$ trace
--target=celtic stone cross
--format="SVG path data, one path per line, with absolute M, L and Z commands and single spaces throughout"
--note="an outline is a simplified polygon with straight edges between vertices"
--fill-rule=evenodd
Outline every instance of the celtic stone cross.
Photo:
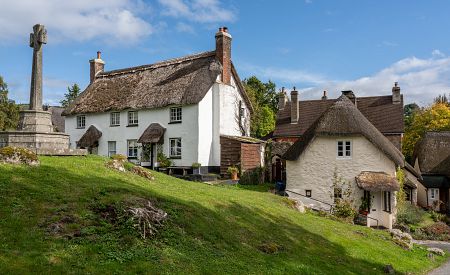
M 33 33 L 30 34 L 30 45 L 33 49 L 33 56 L 32 71 L 31 80 L 30 101 L 29 110 L 42 110 L 42 45 L 47 43 L 47 32 L 44 25 L 36 24 L 33 28 Z

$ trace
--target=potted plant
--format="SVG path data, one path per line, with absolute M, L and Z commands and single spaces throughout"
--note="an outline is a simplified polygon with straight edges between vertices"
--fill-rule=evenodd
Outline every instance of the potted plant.
M 359 208 L 359 213 L 363 215 L 367 216 L 369 212 L 369 210 L 371 206 L 369 203 L 369 199 L 365 198 L 361 198 L 361 204 Z
M 161 168 L 166 168 L 172 166 L 172 162 L 167 156 L 162 153 L 158 153 L 157 157 L 158 165 Z
M 201 175 L 200 167 L 201 169 L 201 164 L 196 162 L 195 161 L 192 165 L 193 170 L 193 174 L 199 175 L 200 173 Z
M 232 166 L 228 167 L 227 171 L 230 175 L 231 176 L 231 180 L 238 180 L 238 175 L 239 169 L 235 166 Z

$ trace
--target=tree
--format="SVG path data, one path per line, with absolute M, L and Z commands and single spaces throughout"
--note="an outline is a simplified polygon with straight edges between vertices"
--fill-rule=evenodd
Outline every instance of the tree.
M 446 94 L 445 93 L 442 95 L 439 94 L 437 97 L 434 98 L 434 103 L 442 103 L 448 105 L 450 105 L 450 104 L 449 100 Z
M 19 108 L 14 101 L 8 99 L 8 93 L 9 93 L 7 84 L 0 75 L 0 130 L 16 129 L 18 124 L 19 118 Z
M 277 110 L 277 101 L 276 84 L 270 81 L 264 83 L 254 76 L 242 81 L 254 109 L 254 112 L 251 119 L 251 136 L 259 138 L 264 136 L 274 130 L 275 126 L 275 118 Z
M 411 125 L 413 117 L 416 112 L 420 110 L 420 108 L 416 103 L 412 103 L 404 106 L 404 123 L 406 128 L 407 128 Z
M 80 94 L 80 90 L 79 86 L 75 83 L 70 87 L 67 88 L 68 92 L 64 94 L 64 99 L 60 101 L 61 105 L 65 108 L 69 106 L 79 95 Z
M 450 130 L 450 106 L 446 104 L 440 103 L 436 103 L 431 106 L 418 111 L 414 114 L 411 122 L 410 126 L 406 128 L 403 143 L 403 147 L 402 149 L 407 161 L 411 161 L 412 159 L 413 152 L 417 142 L 422 138 L 427 131 L 445 131 Z

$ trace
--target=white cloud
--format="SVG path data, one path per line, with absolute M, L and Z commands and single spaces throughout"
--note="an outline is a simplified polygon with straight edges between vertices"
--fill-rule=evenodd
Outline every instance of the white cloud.
M 195 32 L 194 28 L 190 25 L 182 22 L 178 22 L 176 26 L 176 30 L 179 32 L 185 33 L 189 33 L 194 34 Z
M 222 4 L 217 0 L 159 0 L 160 5 L 162 5 L 164 9 L 163 10 L 163 15 L 179 18 L 183 18 L 191 21 L 203 23 L 224 22 L 231 22 L 236 19 L 236 15 L 234 10 L 222 7 Z
M 431 58 L 425 59 L 414 57 L 405 58 L 400 60 L 372 75 L 364 76 L 354 80 L 332 80 L 327 77 L 301 70 L 296 70 L 265 67 L 247 66 L 241 67 L 245 71 L 251 72 L 257 76 L 267 78 L 273 81 L 287 83 L 292 86 L 298 85 L 308 86 L 301 89 L 302 97 L 308 99 L 318 99 L 322 94 L 323 89 L 329 91 L 329 97 L 338 97 L 341 90 L 353 90 L 357 96 L 387 95 L 390 94 L 394 82 L 399 82 L 406 103 L 416 102 L 421 105 L 425 105 L 430 104 L 436 95 L 450 92 L 450 57 L 446 57 L 441 51 L 438 56 L 434 50 Z
M 150 23 L 143 19 L 143 14 L 149 13 L 151 7 L 139 0 L 105 0 L 101 1 L 83 0 L 70 1 L 48 0 L 0 0 L 0 40 L 6 43 L 28 39 L 28 33 L 32 31 L 32 26 L 37 23 L 45 25 L 49 34 L 49 42 L 62 41 L 84 41 L 96 38 L 102 38 L 113 43 L 133 43 L 146 36 L 151 34 L 153 29 Z

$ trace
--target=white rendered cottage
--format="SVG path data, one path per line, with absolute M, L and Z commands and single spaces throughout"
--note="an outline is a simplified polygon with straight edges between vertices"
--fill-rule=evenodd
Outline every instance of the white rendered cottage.
M 220 28 L 215 36 L 216 47 L 214 51 L 191 55 L 154 64 L 111 71 L 103 72 L 104 64 L 98 53 L 97 59 L 91 60 L 91 83 L 85 90 L 65 111 L 65 130 L 70 136 L 71 148 L 84 147 L 97 154 L 107 156 L 122 154 L 135 161 L 153 167 L 157 166 L 157 154 L 162 153 L 171 159 L 176 167 L 191 167 L 193 163 L 200 163 L 204 172 L 219 172 L 221 164 L 221 136 L 249 136 L 250 118 L 252 107 L 231 60 L 231 36 L 226 28 Z M 146 147 L 146 153 L 141 149 Z
M 377 225 L 391 228 L 395 219 L 396 207 L 396 192 L 400 187 L 396 179 L 396 171 L 397 167 L 413 170 L 411 166 L 407 167 L 402 154 L 358 109 L 353 102 L 343 95 L 317 119 L 298 141 L 293 144 L 283 157 L 286 161 L 286 189 L 289 195 L 315 208 L 327 209 L 335 203 L 335 199 L 341 198 L 343 190 L 333 184 L 339 178 L 350 183 L 352 192 L 351 196 L 357 209 L 361 204 L 362 198 L 366 198 L 370 206 L 365 209 L 369 212 L 367 221 L 368 227 Z

